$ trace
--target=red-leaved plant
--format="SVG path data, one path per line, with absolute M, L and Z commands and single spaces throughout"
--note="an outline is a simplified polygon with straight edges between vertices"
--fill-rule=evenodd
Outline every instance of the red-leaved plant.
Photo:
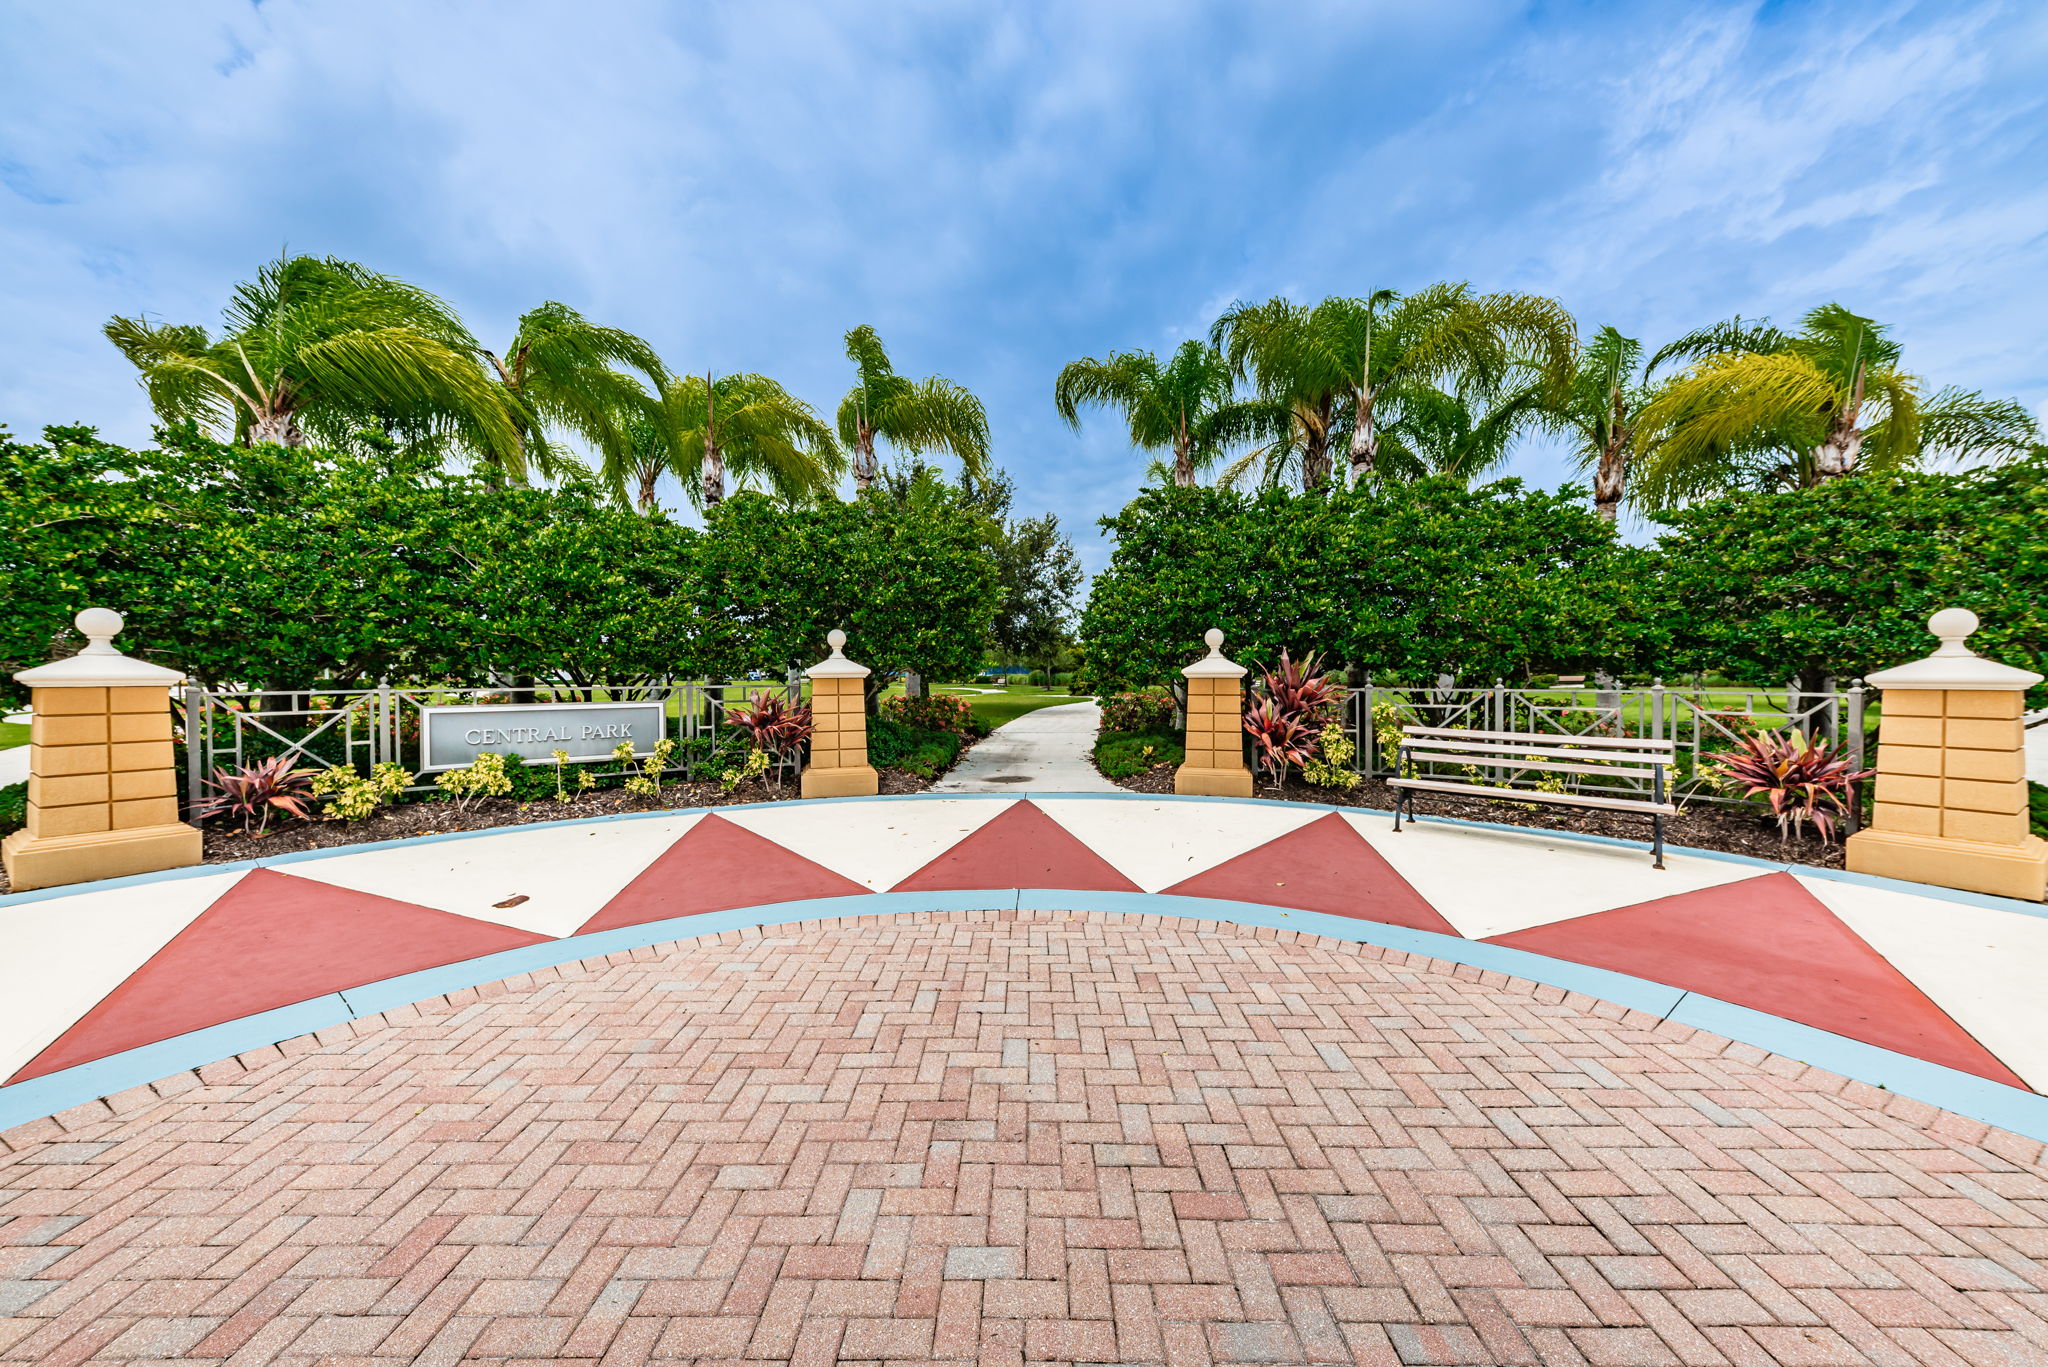
M 1343 694 L 1322 668 L 1317 651 L 1296 660 L 1283 648 L 1277 667 L 1262 671 L 1262 679 L 1247 699 L 1243 722 L 1244 730 L 1252 737 L 1255 760 L 1276 787 L 1284 781 L 1289 771 L 1314 757 L 1323 726 L 1335 718 Z
M 728 708 L 727 720 L 746 731 L 754 748 L 764 751 L 779 763 L 788 760 L 802 744 L 812 736 L 814 728 L 812 709 L 808 704 L 791 706 L 783 696 L 773 693 L 762 693 L 754 697 L 750 703 Z
M 1277 667 L 1263 671 L 1260 690 L 1281 715 L 1298 721 L 1305 727 L 1319 730 L 1322 723 L 1332 719 L 1341 699 L 1339 688 L 1322 667 L 1319 652 L 1312 651 L 1297 661 L 1283 647 Z
M 1809 820 L 1826 843 L 1832 841 L 1836 820 L 1848 813 L 1855 783 L 1877 772 L 1872 769 L 1856 770 L 1851 759 L 1835 749 L 1830 741 L 1810 739 L 1796 732 L 1757 731 L 1738 738 L 1736 750 L 1707 758 L 1703 764 L 1731 786 L 1742 788 L 1747 797 L 1765 796 L 1778 822 L 1781 838 L 1801 833 Z
M 1283 783 L 1290 769 L 1300 765 L 1313 756 L 1319 734 L 1299 716 L 1284 714 L 1271 698 L 1257 697 L 1250 703 L 1244 714 L 1243 729 L 1251 737 L 1255 762 L 1266 774 L 1270 783 L 1276 787 Z
M 219 815 L 236 815 L 242 819 L 244 834 L 258 839 L 267 834 L 270 819 L 278 810 L 301 819 L 310 819 L 308 806 L 315 769 L 292 769 L 290 756 L 280 756 L 247 765 L 234 771 L 216 767 L 208 785 L 214 792 L 194 810 L 202 818 Z

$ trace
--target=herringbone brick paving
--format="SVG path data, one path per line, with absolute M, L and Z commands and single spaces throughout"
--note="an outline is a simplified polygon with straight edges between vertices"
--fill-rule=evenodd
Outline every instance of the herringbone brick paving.
M 1084 914 L 989 913 L 829 922 L 641 950 L 390 1013 L 10 1132 L 0 1174 L 0 1362 L 55 1367 L 84 1363 L 794 1362 L 1616 1364 L 2048 1363 L 2048 1182 L 2038 1146 L 1773 1056 L 1552 989 L 1318 938 Z

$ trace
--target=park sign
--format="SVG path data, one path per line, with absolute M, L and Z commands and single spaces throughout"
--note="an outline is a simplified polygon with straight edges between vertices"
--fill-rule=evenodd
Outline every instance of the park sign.
M 473 762 L 479 753 L 492 752 L 533 760 L 550 760 L 556 751 L 566 752 L 572 763 L 608 759 L 622 742 L 630 742 L 636 757 L 649 756 L 667 731 L 666 703 L 658 700 L 627 702 L 424 706 L 420 707 L 422 770 L 428 772 L 461 768 Z

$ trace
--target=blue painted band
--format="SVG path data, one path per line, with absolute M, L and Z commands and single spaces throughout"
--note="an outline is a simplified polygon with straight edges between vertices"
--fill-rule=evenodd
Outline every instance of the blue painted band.
M 1667 985 L 1487 943 L 1368 921 L 1226 900 L 1171 895 L 1042 889 L 992 889 L 942 893 L 887 893 L 795 901 L 646 923 L 533 945 L 385 980 L 199 1030 L 0 1089 L 0 1131 L 187 1070 L 384 1010 L 577 960 L 736 930 L 782 926 L 838 917 L 1002 909 L 1090 911 L 1299 930 L 1328 938 L 1408 952 L 1556 987 L 1672 1019 L 2048 1143 L 2048 1098 Z

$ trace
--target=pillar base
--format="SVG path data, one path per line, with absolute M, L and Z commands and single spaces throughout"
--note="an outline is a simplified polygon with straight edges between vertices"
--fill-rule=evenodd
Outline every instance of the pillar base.
M 800 782 L 800 797 L 815 798 L 872 795 L 878 794 L 878 775 L 872 767 L 864 765 L 855 767 L 827 767 L 807 766 L 802 772 Z
M 25 830 L 17 831 L 0 843 L 0 855 L 13 891 L 18 892 L 191 866 L 202 862 L 202 839 L 200 831 L 181 822 L 130 829 L 63 836 L 38 837 Z
M 1250 797 L 1253 792 L 1253 780 L 1249 770 L 1241 766 L 1233 768 L 1212 768 L 1183 764 L 1176 769 L 1174 779 L 1174 793 L 1184 795 Z
M 1873 829 L 1853 834 L 1846 843 L 1847 868 L 1856 872 L 2037 902 L 2048 900 L 2048 842 L 2030 834 L 2018 847 Z

